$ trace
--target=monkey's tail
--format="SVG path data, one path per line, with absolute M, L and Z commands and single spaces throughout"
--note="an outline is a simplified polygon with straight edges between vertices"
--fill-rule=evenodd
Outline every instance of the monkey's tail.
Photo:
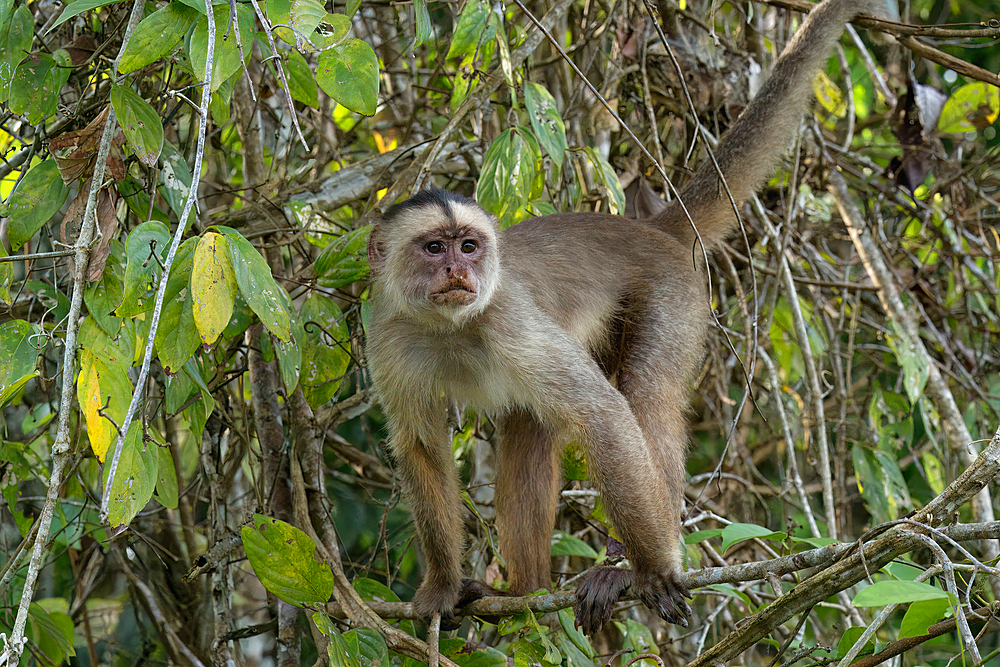
M 786 47 L 761 90 L 722 138 L 714 153 L 735 202 L 739 204 L 754 192 L 757 186 L 772 174 L 779 160 L 787 152 L 792 137 L 812 96 L 812 79 L 826 61 L 845 24 L 861 11 L 870 11 L 877 0 L 826 0 L 814 8 Z M 682 188 L 680 196 L 697 228 L 703 243 L 710 250 L 725 239 L 736 227 L 737 220 L 728 196 L 711 159 L 705 159 L 690 181 Z M 675 200 L 666 210 L 651 221 L 654 225 L 667 230 L 686 243 L 694 243 L 695 236 L 688 218 Z

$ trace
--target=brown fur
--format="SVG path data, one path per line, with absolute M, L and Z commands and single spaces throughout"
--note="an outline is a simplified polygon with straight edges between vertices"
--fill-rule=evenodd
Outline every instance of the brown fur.
M 427 575 L 414 600 L 420 614 L 451 616 L 461 595 L 462 506 L 446 420 L 451 400 L 495 414 L 501 431 L 496 496 L 501 551 L 505 556 L 513 594 L 550 587 L 549 544 L 559 485 L 559 447 L 567 431 L 580 437 L 609 516 L 627 550 L 633 572 L 599 568 L 578 587 L 577 619 L 589 633 L 607 622 L 618 595 L 628 588 L 667 621 L 686 625 L 688 591 L 681 583 L 680 519 L 683 495 L 687 391 L 702 357 L 709 313 L 703 278 L 691 259 L 695 235 L 677 203 L 644 222 L 594 213 L 565 213 L 530 219 L 501 232 L 492 217 L 471 200 L 444 191 L 428 191 L 390 210 L 373 232 L 368 252 L 374 275 L 368 363 L 389 421 L 390 439 L 427 561 Z M 715 154 L 737 202 L 748 196 L 781 157 L 809 99 L 811 78 L 826 58 L 845 21 L 869 5 L 862 0 L 828 0 L 815 8 L 785 51 L 766 85 L 721 142 Z M 706 246 L 711 249 L 734 229 L 735 217 L 712 163 L 702 166 L 681 194 Z

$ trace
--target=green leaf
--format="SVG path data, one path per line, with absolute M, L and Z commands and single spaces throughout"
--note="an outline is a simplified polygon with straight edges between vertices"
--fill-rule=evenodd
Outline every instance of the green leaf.
M 290 336 L 288 341 L 283 341 L 275 338 L 275 354 L 278 360 L 282 378 L 286 390 L 289 394 L 298 386 L 302 365 L 302 350 L 301 343 L 305 338 L 305 332 L 299 319 L 295 317 L 290 319 Z M 287 312 L 295 312 L 292 303 L 283 289 L 277 293 L 282 297 L 284 306 Z
M 432 24 L 427 7 L 426 0 L 414 0 L 415 24 L 415 39 L 412 49 L 421 45 L 431 37 L 432 33 Z
M 575 622 L 575 617 L 572 610 L 568 609 L 563 609 L 558 612 L 559 623 L 568 639 L 582 652 L 589 658 L 596 658 L 596 653 L 588 638 L 580 631 Z
M 112 528 L 129 524 L 139 511 L 143 509 L 152 496 L 158 477 L 159 456 L 156 444 L 143 442 L 141 424 L 137 421 L 132 421 L 125 439 L 115 476 L 111 488 L 108 521 Z M 105 466 L 105 484 L 107 484 L 106 474 L 110 471 L 110 466 Z
M 903 372 L 903 384 L 911 404 L 917 403 L 922 394 L 929 376 L 929 367 L 923 360 L 916 349 L 914 343 L 904 332 L 900 331 L 900 327 L 895 321 L 890 319 L 889 324 L 894 335 L 887 336 L 889 344 L 892 349 Z
M 865 627 L 856 626 L 847 629 L 842 636 L 838 646 L 838 658 L 844 658 L 865 631 Z M 875 638 L 871 636 L 859 655 L 863 655 L 874 651 L 875 643 Z
M 32 337 L 36 332 L 30 323 L 22 320 L 13 320 L 0 324 L 0 407 L 5 406 L 27 381 L 38 375 L 36 368 L 37 357 L 42 352 L 42 348 L 36 348 L 32 343 Z
M 314 267 L 320 285 L 335 289 L 340 288 L 367 277 L 369 270 L 366 251 L 371 226 L 364 226 L 341 235 L 324 248 L 316 260 Z
M 496 214 L 500 222 L 501 229 L 516 223 L 516 212 L 528 203 L 535 177 L 537 160 L 531 146 L 518 128 L 502 132 L 487 150 L 476 191 L 476 198 L 485 209 Z
M 160 116 L 154 108 L 137 93 L 126 86 L 112 84 L 110 98 L 119 123 L 123 130 L 127 141 L 141 163 L 149 167 L 155 167 L 163 145 L 163 128 Z
M 158 471 L 155 489 L 155 497 L 161 505 L 167 508 L 174 509 L 178 508 L 179 492 L 177 475 L 169 447 L 160 447 L 155 447 L 158 454 Z
M 372 115 L 376 112 L 379 91 L 378 60 L 374 51 L 370 45 L 360 39 L 350 38 L 344 42 L 321 53 L 318 59 L 316 74 L 317 82 L 321 89 L 337 102 L 350 110 L 368 116 Z
M 606 189 L 609 202 L 610 213 L 621 214 L 625 209 L 625 196 L 616 173 L 609 163 L 591 147 L 585 147 L 584 152 L 595 169 L 597 175 L 603 183 Z
M 29 608 L 28 620 L 30 624 L 29 637 L 33 637 L 39 651 L 47 661 L 54 665 L 59 665 L 69 657 L 75 656 L 75 650 L 73 645 L 74 633 L 74 623 L 71 617 L 63 611 L 47 610 L 40 604 L 36 602 L 32 602 Z
M 302 369 L 300 375 L 300 382 L 308 403 L 315 408 L 331 399 L 338 391 L 350 362 L 350 356 L 345 348 L 349 337 L 348 329 L 339 306 L 330 297 L 314 292 L 303 305 L 299 317 L 305 332 L 302 344 Z
M 494 41 L 496 34 L 495 25 L 489 19 L 490 10 L 488 3 L 482 0 L 468 0 L 459 17 L 446 58 L 451 59 L 455 57 L 471 57 L 481 49 L 483 45 Z
M 230 6 L 226 4 L 213 7 L 213 14 L 216 28 L 211 88 L 212 92 L 218 91 L 222 84 L 242 68 L 240 50 L 233 30 L 238 26 L 243 47 L 243 56 L 249 58 L 252 46 L 255 24 L 253 10 L 249 5 L 236 3 L 237 21 L 230 27 Z M 191 63 L 195 76 L 201 79 L 204 75 L 207 58 L 208 36 L 207 16 L 199 16 L 189 42 L 189 51 Z
M 962 133 L 984 128 L 994 123 L 1000 114 L 1000 91 L 995 86 L 981 82 L 974 82 L 965 85 L 956 90 L 944 104 L 937 126 L 940 131 L 946 133 Z
M 558 532 L 552 537 L 556 537 L 556 541 L 552 544 L 551 553 L 554 556 L 579 556 L 594 559 L 598 559 L 598 553 L 588 544 L 582 540 L 566 533 Z
M 119 63 L 119 73 L 127 74 L 153 63 L 169 54 L 180 45 L 185 35 L 198 16 L 197 11 L 179 2 L 170 3 L 146 17 L 138 24 L 127 45 Z
M 565 131 L 565 126 L 557 109 L 555 100 L 549 92 L 539 84 L 529 82 L 524 85 L 525 101 L 531 124 L 541 145 L 553 160 L 557 175 L 561 168 L 567 147 L 567 141 Z
M 313 108 L 319 108 L 318 88 L 315 76 L 303 56 L 293 49 L 287 54 L 285 65 L 290 93 L 295 100 Z
M 271 333 L 282 341 L 290 341 L 290 316 L 286 306 L 287 299 L 282 289 L 274 279 L 266 262 L 256 248 L 235 230 L 219 225 L 218 230 L 227 239 L 229 256 L 240 292 L 252 310 Z
M 247 557 L 257 577 L 266 588 L 280 599 L 290 604 L 300 606 L 326 603 L 332 594 L 334 585 L 333 576 L 327 564 L 316 560 L 316 545 L 303 531 L 285 522 L 254 513 L 253 526 L 244 526 L 241 531 Z
M 202 343 L 207 346 L 214 344 L 228 324 L 233 311 L 237 286 L 234 270 L 229 253 L 229 245 L 225 236 L 209 231 L 200 238 L 194 254 L 193 270 L 191 276 L 192 305 L 195 323 L 200 334 Z
M 133 388 L 127 373 L 131 360 L 125 363 L 110 363 L 89 349 L 92 341 L 84 338 L 81 327 L 80 346 L 80 369 L 77 384 L 77 395 L 86 423 L 88 436 L 92 449 L 100 462 L 104 463 L 107 450 L 118 438 L 118 428 L 123 422 L 126 410 L 132 398 Z
M 944 465 L 936 455 L 932 451 L 926 450 L 920 456 L 920 460 L 926 476 L 927 482 L 934 494 L 938 495 L 942 493 L 947 485 L 947 480 Z
M 798 537 L 792 536 L 790 539 L 795 542 L 806 544 L 814 548 L 820 548 L 838 543 L 839 540 L 823 537 L 816 538 L 812 537 Z
M 21 4 L 12 13 L 10 0 L 2 0 L 5 2 L 3 19 L 0 23 L 0 103 L 8 102 L 9 86 L 18 65 L 28 54 L 33 38 L 34 22 L 32 13 L 26 4 Z
M 718 536 L 722 534 L 722 528 L 718 528 L 716 529 L 710 529 L 693 532 L 684 536 L 685 543 L 689 545 L 696 544 Z
M 771 531 L 763 527 L 752 524 L 738 523 L 734 523 L 726 526 L 721 530 L 722 542 L 720 550 L 724 555 L 732 545 L 753 538 L 782 541 L 788 536 L 784 533 Z
M 862 607 L 883 606 L 891 604 L 907 603 L 925 600 L 949 599 L 949 593 L 932 585 L 922 582 L 899 580 L 883 580 L 875 583 L 861 590 L 852 601 L 855 606 Z
M 399 597 L 387 586 L 379 581 L 364 577 L 357 577 L 352 582 L 353 587 L 362 599 L 366 601 L 377 601 L 400 602 Z
M 943 619 L 951 606 L 951 600 L 944 598 L 936 598 L 916 601 L 910 604 L 901 622 L 898 639 L 920 636 L 926 634 L 930 626 Z
M 124 291 L 122 276 L 123 270 L 120 259 L 123 250 L 119 241 L 112 239 L 111 243 L 112 251 L 109 255 L 105 268 L 100 281 L 93 283 L 85 290 L 84 297 L 89 313 L 93 318 L 108 335 L 113 336 L 117 335 L 122 324 L 122 319 L 115 316 L 114 312 L 121 303 Z
M 66 198 L 68 190 L 59 173 L 55 160 L 49 159 L 34 166 L 25 176 L 11 194 L 8 201 L 10 220 L 8 226 L 8 237 L 12 250 L 16 251 L 22 246 L 47 222 L 58 212 Z
M 89 10 L 98 8 L 119 2 L 121 0 L 75 0 L 66 5 L 56 21 L 47 29 L 45 34 L 47 34 L 60 25 L 71 18 Z
M 194 354 L 201 340 L 194 320 L 192 290 L 189 285 L 193 264 L 194 252 L 199 240 L 196 236 L 182 242 L 178 250 L 169 276 L 159 325 L 155 338 L 155 345 L 161 365 L 168 374 L 176 374 Z
M 165 261 L 171 241 L 168 228 L 160 221 L 149 221 L 139 225 L 128 234 L 125 245 L 126 267 L 124 281 L 124 291 L 121 304 L 114 312 L 118 317 L 132 317 L 145 310 L 153 304 L 143 302 L 149 295 L 161 271 L 161 262 Z

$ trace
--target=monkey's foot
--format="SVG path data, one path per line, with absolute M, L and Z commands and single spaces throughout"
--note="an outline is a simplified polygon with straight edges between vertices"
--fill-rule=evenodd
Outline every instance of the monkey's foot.
M 576 623 L 586 634 L 591 635 L 599 630 L 609 621 L 617 600 L 629 590 L 647 606 L 668 622 L 687 627 L 687 616 L 691 614 L 691 608 L 684 599 L 692 597 L 675 573 L 660 574 L 639 573 L 618 568 L 598 567 L 591 570 L 578 584 L 575 611 Z
M 474 601 L 487 596 L 504 596 L 509 595 L 486 584 L 473 579 L 462 579 L 459 590 L 452 590 L 448 588 L 425 585 L 420 588 L 414 597 L 413 602 L 415 610 L 422 619 L 429 622 L 435 613 L 441 613 L 441 630 L 451 630 L 457 628 L 461 623 L 461 618 L 456 616 L 457 610 Z

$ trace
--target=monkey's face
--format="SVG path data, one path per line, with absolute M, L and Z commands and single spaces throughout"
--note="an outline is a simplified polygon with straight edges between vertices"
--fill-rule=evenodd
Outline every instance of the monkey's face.
M 398 311 L 423 319 L 443 317 L 457 325 L 486 308 L 498 281 L 499 262 L 495 222 L 482 208 L 470 200 L 435 200 L 417 205 L 405 203 L 390 213 L 374 232 L 369 251 L 370 261 L 384 292 Z

